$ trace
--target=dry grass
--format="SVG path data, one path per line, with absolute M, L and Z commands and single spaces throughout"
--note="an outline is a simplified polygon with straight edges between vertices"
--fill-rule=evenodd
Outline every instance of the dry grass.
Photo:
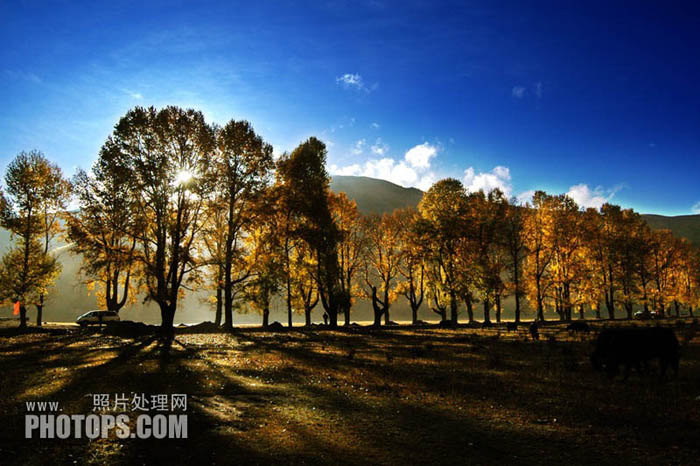
M 519 333 L 506 333 L 504 329 L 392 329 L 377 331 L 360 327 L 344 331 L 304 330 L 274 333 L 249 328 L 229 334 L 181 334 L 167 353 L 152 337 L 128 339 L 71 329 L 64 335 L 34 334 L 0 337 L 0 414 L 0 464 L 221 464 L 593 464 L 699 464 L 700 456 L 700 334 L 684 343 L 679 379 L 666 381 L 633 373 L 628 381 L 610 380 L 591 370 L 588 361 L 593 336 L 570 336 L 559 326 L 547 327 L 540 342 L 530 342 L 523 328 Z M 23 440 L 24 401 L 46 400 L 61 401 L 65 413 L 89 414 L 93 405 L 88 393 L 187 393 L 189 397 L 189 440 Z

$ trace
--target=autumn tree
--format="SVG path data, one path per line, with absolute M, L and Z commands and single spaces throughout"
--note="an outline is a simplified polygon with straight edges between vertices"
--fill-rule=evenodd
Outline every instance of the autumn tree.
M 397 293 L 405 297 L 410 306 L 412 314 L 412 324 L 418 324 L 418 312 L 426 294 L 426 266 L 425 259 L 427 239 L 421 234 L 422 230 L 420 226 L 420 214 L 413 208 L 398 209 L 395 214 L 400 225 L 400 234 L 398 239 L 402 253 L 402 259 L 397 267 L 402 279 L 398 282 Z
M 338 267 L 340 274 L 340 292 L 349 299 L 344 300 L 341 310 L 344 314 L 346 327 L 350 325 L 350 315 L 353 302 L 360 292 L 361 288 L 357 275 L 365 258 L 367 249 L 370 245 L 370 236 L 363 226 L 362 217 L 357 208 L 355 201 L 350 199 L 342 192 L 337 194 L 329 192 L 329 204 L 335 225 L 338 231 Z
M 550 284 L 550 265 L 553 259 L 553 251 L 548 238 L 552 233 L 552 217 L 550 212 L 552 200 L 551 196 L 542 191 L 537 191 L 533 196 L 532 207 L 527 210 L 524 232 L 525 241 L 528 252 L 524 270 L 528 288 L 528 298 L 536 309 L 538 321 L 544 321 L 544 303 Z
M 458 321 L 458 295 L 460 288 L 458 247 L 464 232 L 464 223 L 467 207 L 467 195 L 461 182 L 455 179 L 447 178 L 437 182 L 425 193 L 418 207 L 421 216 L 425 221 L 426 234 L 430 239 L 428 250 L 428 256 L 432 264 L 430 273 L 432 296 L 436 309 L 440 309 L 446 296 L 450 314 L 450 321 L 455 326 Z
M 484 313 L 484 322 L 490 322 L 490 312 L 492 304 L 496 304 L 496 320 L 500 322 L 502 296 L 505 288 L 502 278 L 506 265 L 506 260 L 503 236 L 505 216 L 508 204 L 502 192 L 496 188 L 486 195 L 482 190 L 468 195 L 469 214 L 466 223 L 467 235 L 473 238 L 472 242 L 475 254 L 472 266 L 476 273 L 474 282 L 482 297 Z
M 128 185 L 129 174 L 117 151 L 110 151 L 104 147 L 90 175 L 80 169 L 73 179 L 74 192 L 79 205 L 79 210 L 69 215 L 67 223 L 68 237 L 72 243 L 72 252 L 82 256 L 81 270 L 87 277 L 91 285 L 98 284 L 97 296 L 102 307 L 114 312 L 119 312 L 128 301 L 135 299 L 136 285 L 138 278 L 134 259 L 136 251 L 135 225 L 130 204 L 131 200 L 128 190 L 123 189 Z
M 48 161 L 40 151 L 22 152 L 9 164 L 5 176 L 5 191 L 2 196 L 2 223 L 11 233 L 16 245 L 4 256 L 1 276 L 2 300 L 11 302 L 20 301 L 20 327 L 26 326 L 26 305 L 32 304 L 37 307 L 37 325 L 41 325 L 44 300 L 49 288 L 60 272 L 60 266 L 49 251 L 52 240 L 60 230 L 59 217 L 63 214 L 69 195 L 69 186 L 58 166 Z
M 157 303 L 160 307 L 163 333 L 172 337 L 172 327 L 179 300 L 201 264 L 195 254 L 195 245 L 203 225 L 205 200 L 212 188 L 209 172 L 215 137 L 213 129 L 207 125 L 201 112 L 171 107 L 161 109 L 135 107 L 120 119 L 102 150 L 123 161 L 122 169 L 128 173 L 128 184 L 123 187 L 129 191 L 131 212 L 137 227 L 130 233 L 137 242 L 136 257 L 143 271 L 143 280 L 148 299 Z
M 290 281 L 292 288 L 292 298 L 295 308 L 303 310 L 306 326 L 310 326 L 312 322 L 311 314 L 313 310 L 317 305 L 319 301 L 319 294 L 317 285 L 314 274 L 318 266 L 316 259 L 309 245 L 303 241 L 299 241 L 295 244 L 291 261 L 291 274 Z
M 246 246 L 246 236 L 257 217 L 264 214 L 258 207 L 272 205 L 268 203 L 262 203 L 261 199 L 269 183 L 273 167 L 272 147 L 259 136 L 248 122 L 231 120 L 223 127 L 214 130 L 215 142 L 207 173 L 211 191 L 204 195 L 211 198 L 206 211 L 209 216 L 213 216 L 212 225 L 223 230 L 208 235 L 210 257 L 219 257 L 214 266 L 219 266 L 221 285 L 223 292 L 223 306 L 224 328 L 231 329 L 233 325 L 234 300 L 239 288 L 245 286 L 245 282 L 250 275 L 250 262 L 245 259 L 249 252 Z M 218 244 L 218 240 L 223 240 L 223 244 Z
M 574 299 L 575 293 L 574 287 L 578 285 L 582 278 L 581 273 L 583 269 L 580 262 L 581 256 L 579 252 L 582 247 L 583 239 L 581 223 L 582 216 L 575 201 L 566 195 L 550 196 L 550 207 L 543 212 L 550 215 L 551 227 L 547 232 L 548 248 L 552 253 L 550 266 L 554 306 L 562 321 L 571 321 L 573 307 L 576 303 Z
M 322 306 L 329 317 L 329 322 L 332 327 L 336 327 L 338 314 L 351 299 L 346 290 L 341 288 L 338 255 L 340 236 L 338 228 L 334 221 L 329 202 L 329 177 L 325 168 L 326 154 L 325 144 L 313 136 L 298 146 L 292 153 L 281 158 L 277 167 L 279 181 L 284 187 L 290 208 L 296 218 L 294 235 L 306 243 L 313 252 L 316 265 L 314 277 Z
M 280 251 L 282 245 L 280 239 L 277 235 L 277 228 L 274 215 L 262 215 L 257 217 L 255 224 L 251 225 L 250 232 L 246 237 L 247 247 L 251 252 L 248 258 L 249 263 L 250 277 L 243 291 L 243 295 L 250 306 L 261 314 L 263 327 L 269 326 L 270 305 L 273 297 L 281 290 L 284 276 Z
M 510 280 L 509 284 L 515 301 L 514 315 L 514 319 L 516 323 L 520 322 L 521 314 L 521 302 L 524 294 L 523 283 L 523 263 L 527 253 L 527 248 L 525 242 L 525 231 L 524 233 L 526 215 L 525 208 L 518 205 L 516 200 L 512 199 L 507 207 L 503 221 L 503 230 L 502 239 L 506 250 Z
M 392 303 L 398 295 L 396 287 L 396 280 L 399 273 L 399 268 L 403 253 L 400 240 L 402 233 L 401 229 L 403 225 L 399 218 L 399 214 L 395 210 L 392 214 L 386 213 L 380 216 L 376 214 L 369 216 L 365 219 L 364 231 L 367 237 L 367 253 L 365 258 L 364 269 L 367 296 L 372 304 L 374 315 L 374 325 L 379 327 L 383 315 L 386 325 L 390 324 L 390 308 Z

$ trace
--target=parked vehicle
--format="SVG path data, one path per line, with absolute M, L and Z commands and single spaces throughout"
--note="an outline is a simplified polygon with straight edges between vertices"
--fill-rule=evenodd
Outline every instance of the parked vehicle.
M 648 320 L 660 318 L 658 312 L 654 311 L 643 311 L 641 310 L 634 313 L 634 317 L 635 319 L 644 320 Z
M 110 322 L 119 321 L 120 319 L 118 313 L 113 311 L 95 310 L 83 314 L 78 317 L 76 321 L 78 324 L 84 327 L 93 324 L 100 324 Z

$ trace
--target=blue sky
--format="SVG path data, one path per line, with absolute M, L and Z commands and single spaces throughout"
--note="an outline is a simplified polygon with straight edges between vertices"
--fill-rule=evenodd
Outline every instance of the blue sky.
M 582 2 L 578 7 L 564 6 L 574 2 L 343 2 L 154 2 L 0 1 L 0 169 L 22 150 L 39 149 L 71 175 L 76 167 L 89 168 L 118 118 L 135 105 L 177 105 L 202 109 L 209 121 L 224 123 L 232 118 L 249 120 L 279 154 L 314 134 L 329 145 L 329 167 L 333 173 L 369 175 L 423 188 L 445 175 L 461 179 L 472 189 L 499 186 L 524 199 L 532 189 L 569 193 L 583 205 L 599 205 L 605 199 L 644 212 L 678 215 L 700 212 L 700 59 L 700 16 L 690 3 L 658 2 Z

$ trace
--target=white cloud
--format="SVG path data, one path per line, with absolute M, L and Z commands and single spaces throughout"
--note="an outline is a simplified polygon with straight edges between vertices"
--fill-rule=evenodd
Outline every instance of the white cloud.
M 366 141 L 365 139 L 361 139 L 356 142 L 355 146 L 351 149 L 351 152 L 356 155 L 359 155 L 363 153 L 366 146 Z
M 438 148 L 426 142 L 425 143 L 415 146 L 405 153 L 405 159 L 413 168 L 430 168 L 431 159 L 437 155 Z
M 365 83 L 363 78 L 360 74 L 356 73 L 347 73 L 336 78 L 336 83 L 343 86 L 343 88 L 348 89 L 354 89 L 365 93 L 369 93 L 374 90 L 378 89 L 378 83 L 374 83 L 372 86 L 368 87 Z
M 542 82 L 537 82 L 534 87 L 535 91 L 535 95 L 539 98 L 541 98 L 543 93 L 543 86 Z
M 371 127 L 375 129 L 379 129 L 380 128 L 380 124 L 376 122 L 372 122 L 374 123 L 371 123 Z
M 618 187 L 606 190 L 599 186 L 591 190 L 587 184 L 582 183 L 577 185 L 571 186 L 566 194 L 576 202 L 580 207 L 587 208 L 592 207 L 599 209 L 604 203 L 609 202 L 620 188 Z
M 694 214 L 700 214 L 700 200 L 693 205 L 691 209 Z
M 526 92 L 526 88 L 523 86 L 514 86 L 512 89 L 512 96 L 519 99 L 524 97 Z
M 389 150 L 389 146 L 383 143 L 382 142 L 381 138 L 377 138 L 376 143 L 370 147 L 372 152 L 373 153 L 377 155 L 382 156 L 387 154 Z
M 516 196 L 516 201 L 518 205 L 524 205 L 532 202 L 532 199 L 535 193 L 535 190 L 528 190 L 521 193 Z
M 335 165 L 329 165 L 329 172 L 333 175 L 341 175 L 364 176 L 386 180 L 405 187 L 416 187 L 422 190 L 427 190 L 437 180 L 437 176 L 431 169 L 430 160 L 437 155 L 438 147 L 425 143 L 413 147 L 406 152 L 402 160 L 386 157 L 371 159 L 361 164 L 354 164 L 342 167 Z M 388 151 L 388 146 L 381 145 L 381 150 Z M 381 141 L 378 141 L 377 147 L 380 148 Z
M 464 173 L 463 183 L 468 192 L 476 192 L 481 190 L 487 193 L 497 188 L 501 190 L 508 199 L 511 195 L 512 191 L 511 177 L 510 172 L 508 167 L 500 166 L 496 166 L 489 172 L 476 173 L 473 167 L 467 168 Z

